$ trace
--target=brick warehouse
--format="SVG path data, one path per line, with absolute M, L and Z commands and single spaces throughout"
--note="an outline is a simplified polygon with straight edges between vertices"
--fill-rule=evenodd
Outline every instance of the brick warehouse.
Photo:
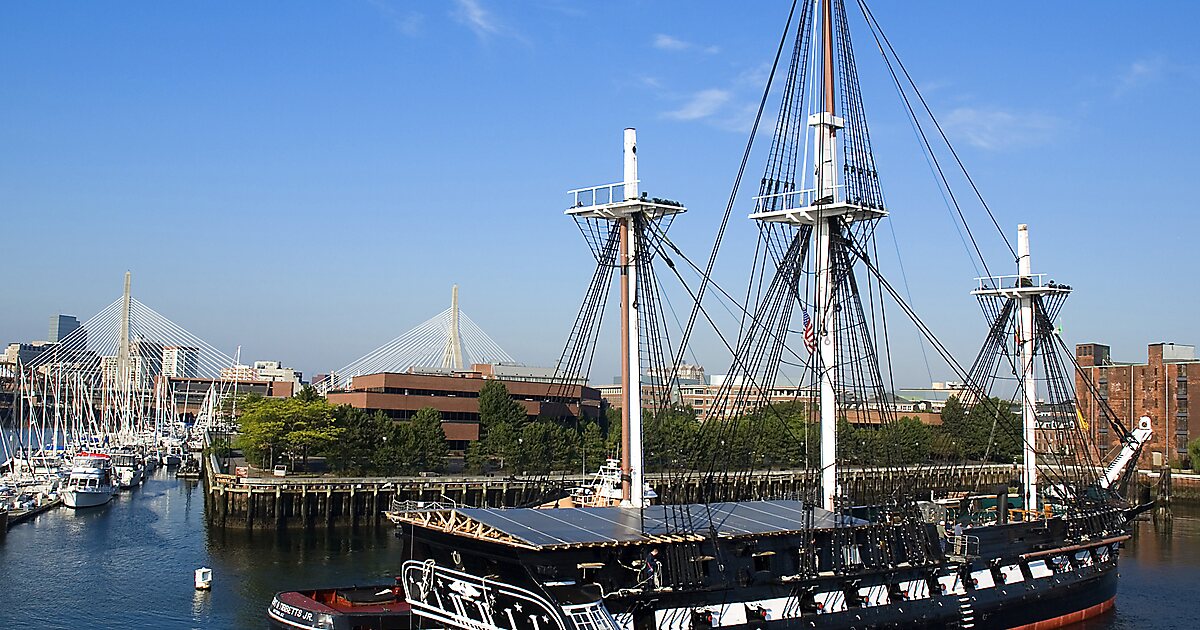
M 1099 394 L 1127 426 L 1135 425 L 1137 418 L 1146 414 L 1152 419 L 1154 435 L 1142 453 L 1138 466 L 1147 467 L 1153 464 L 1153 453 L 1161 453 L 1167 462 L 1182 463 L 1187 459 L 1187 443 L 1200 436 L 1200 420 L 1190 421 L 1189 399 L 1200 400 L 1200 361 L 1196 358 L 1194 346 L 1159 343 L 1149 345 L 1147 363 L 1116 363 L 1111 360 L 1109 345 L 1089 343 L 1076 346 L 1077 359 L 1082 369 L 1076 376 L 1080 412 L 1087 421 L 1091 436 L 1104 454 L 1119 446 L 1116 434 L 1106 421 L 1101 421 L 1084 379 L 1090 379 Z
M 370 412 L 381 411 L 393 419 L 408 419 L 423 407 L 432 407 L 442 414 L 442 426 L 452 450 L 463 451 L 468 443 L 479 439 L 479 418 L 478 395 L 484 384 L 493 376 L 488 370 L 448 373 L 378 373 L 353 377 L 348 390 L 328 392 L 327 397 L 331 404 L 347 404 Z M 598 390 L 577 384 L 559 385 L 539 381 L 496 378 L 504 383 L 513 399 L 524 406 L 530 419 L 545 416 L 554 418 L 577 417 L 581 406 L 584 418 L 599 419 L 601 412 L 601 398 Z

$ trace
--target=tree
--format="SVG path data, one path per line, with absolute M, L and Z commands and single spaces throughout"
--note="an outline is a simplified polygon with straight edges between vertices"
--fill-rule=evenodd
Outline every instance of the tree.
M 645 429 L 643 439 L 647 470 L 660 471 L 668 468 L 693 467 L 696 462 L 696 440 L 700 427 L 693 409 L 681 407 L 662 410 L 654 415 L 647 411 L 643 414 L 643 425 Z
M 307 403 L 315 402 L 321 399 L 322 397 L 316 389 L 310 385 L 304 385 L 295 395 L 296 398 Z
M 374 474 L 376 470 L 373 460 L 374 451 L 382 444 L 384 435 L 393 421 L 379 410 L 373 415 L 348 405 L 338 405 L 332 411 L 335 425 L 343 429 L 343 435 L 327 449 L 327 461 L 331 469 L 338 472 L 362 475 Z
M 497 380 L 488 380 L 480 390 L 479 399 L 479 407 L 481 431 L 485 432 L 492 426 L 501 422 L 507 422 L 516 427 L 524 425 L 528 420 L 525 407 L 511 398 L 505 384 Z
M 1200 437 L 1188 443 L 1188 450 L 1191 466 L 1194 472 L 1200 473 Z
M 598 423 L 590 421 L 585 421 L 582 427 L 580 440 L 581 456 L 580 466 L 584 474 L 595 472 L 607 458 L 609 454 L 602 430 Z
M 914 417 L 905 416 L 896 421 L 885 424 L 877 430 L 876 439 L 878 450 L 875 462 L 888 465 L 921 463 L 928 460 L 932 449 L 932 429 Z
M 440 472 L 445 469 L 449 448 L 442 426 L 442 418 L 440 412 L 430 406 L 419 410 L 411 421 L 415 453 L 415 463 L 419 471 L 431 471 Z
M 336 441 L 343 431 L 333 424 L 333 416 L 328 402 L 323 399 L 307 402 L 297 398 L 283 399 L 258 397 L 241 400 L 239 420 L 241 427 L 238 443 L 251 463 L 261 466 L 270 466 L 281 455 L 294 463 L 299 460 L 303 466 L 312 451 L 321 451 Z
M 417 471 L 415 456 L 415 437 L 410 423 L 389 421 L 383 429 L 380 443 L 372 455 L 372 463 L 376 471 L 383 476 L 392 476 L 412 474 Z
M 991 398 L 979 401 L 968 409 L 959 402 L 956 397 L 951 397 L 942 411 L 942 425 L 940 431 L 945 437 L 935 438 L 935 452 L 940 455 L 949 454 L 973 460 L 985 460 L 999 462 L 1012 462 L 1022 451 L 1021 419 L 1012 411 L 1010 404 L 1003 399 Z

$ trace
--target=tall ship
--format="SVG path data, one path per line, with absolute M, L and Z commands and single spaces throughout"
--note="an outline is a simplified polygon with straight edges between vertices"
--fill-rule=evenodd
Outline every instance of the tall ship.
M 877 231 L 890 216 L 869 135 L 844 0 L 810 0 L 793 3 L 733 191 L 707 260 L 693 261 L 668 235 L 670 224 L 687 210 L 682 203 L 642 193 L 635 131 L 625 130 L 622 181 L 573 191 L 566 213 L 579 223 L 598 265 L 558 369 L 564 380 L 587 376 L 610 286 L 619 283 L 622 383 L 621 456 L 604 467 L 597 491 L 581 490 L 547 508 L 418 507 L 389 513 L 411 546 L 400 577 L 415 624 L 475 630 L 565 630 L 877 628 L 1055 628 L 1101 614 L 1115 605 L 1119 551 L 1135 511 L 1121 493 L 1150 430 L 1149 419 L 1121 418 L 1090 392 L 1074 392 L 1074 357 L 1061 340 L 1054 321 L 1072 289 L 1033 271 L 1028 227 L 1021 225 L 1012 243 L 979 196 L 978 200 L 1011 256 L 1011 274 L 993 274 L 981 253 L 984 274 L 972 292 L 986 318 L 987 336 L 973 363 L 959 364 L 881 270 Z M 963 383 L 955 402 L 976 422 L 990 427 L 977 454 L 952 441 L 944 458 L 925 451 L 916 461 L 896 406 L 887 403 L 894 390 L 888 317 L 916 329 Z M 687 410 L 677 375 L 695 326 L 708 323 L 732 355 L 731 365 L 687 448 L 663 448 L 654 436 L 675 426 Z M 758 130 L 774 122 L 766 163 L 749 215 L 759 231 L 748 286 L 726 290 L 713 271 Z M 965 207 L 945 174 L 962 162 L 943 163 L 932 145 L 947 140 L 869 7 L 851 3 L 903 100 L 951 207 Z M 938 498 L 918 485 L 926 472 L 944 470 L 966 476 L 950 459 L 992 460 L 1004 442 L 1014 447 L 1019 480 Z M 1076 396 L 1092 396 L 1103 420 L 1124 437 L 1123 447 L 1102 455 L 1091 442 Z M 681 284 L 693 303 L 679 336 L 669 339 L 663 286 L 656 267 Z M 775 488 L 747 483 L 753 471 L 798 469 L 799 487 Z M 801 374 L 790 406 L 773 394 L 786 368 Z M 873 426 L 881 438 L 871 450 L 850 437 L 855 426 Z M 649 470 L 661 471 L 655 501 L 646 493 Z M 780 103 L 775 120 L 763 122 L 768 96 Z M 736 329 L 722 328 L 716 302 L 722 302 Z

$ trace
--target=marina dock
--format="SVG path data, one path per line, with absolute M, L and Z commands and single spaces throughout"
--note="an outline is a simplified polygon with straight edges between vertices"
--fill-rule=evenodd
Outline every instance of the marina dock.
M 4 525 L 3 529 L 5 532 L 9 529 L 19 524 L 26 522 L 43 513 L 55 508 L 59 507 L 64 504 L 60 498 L 33 508 L 25 510 L 14 510 L 0 515 L 0 520 Z
M 205 509 L 208 521 L 214 527 L 254 530 L 348 526 L 372 527 L 387 523 L 382 514 L 394 502 L 418 501 L 477 507 L 513 507 L 539 502 L 549 486 L 570 487 L 585 483 L 590 478 L 583 475 L 530 479 L 508 477 L 468 476 L 361 478 L 308 477 L 270 478 L 243 478 L 216 472 L 221 464 L 213 456 L 205 460 Z M 890 487 L 897 475 L 904 475 L 925 494 L 955 492 L 978 487 L 1006 486 L 1020 475 L 1016 465 L 990 464 L 974 466 L 925 467 L 917 470 L 870 468 L 846 472 L 846 480 L 863 488 Z M 730 497 L 800 492 L 809 477 L 799 470 L 754 473 L 739 479 L 736 485 L 722 488 Z M 676 495 L 700 497 L 700 481 L 693 477 L 687 486 L 676 490 Z M 648 474 L 647 481 L 660 492 L 669 480 L 665 474 Z

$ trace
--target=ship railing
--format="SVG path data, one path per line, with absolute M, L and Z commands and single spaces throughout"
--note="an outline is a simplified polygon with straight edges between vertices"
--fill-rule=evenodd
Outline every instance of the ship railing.
M 620 630 L 616 623 L 600 601 L 559 606 L 540 595 L 514 585 L 439 566 L 433 561 L 409 560 L 403 566 L 401 578 L 407 602 L 415 615 L 446 627 L 468 630 Z
M 618 182 L 570 190 L 568 194 L 573 196 L 572 208 L 580 208 L 618 203 L 626 200 L 625 193 L 625 185 L 640 183 L 640 179 L 629 182 Z
M 429 511 L 442 511 L 454 509 L 458 507 L 453 501 L 446 503 L 442 502 L 422 501 L 407 500 L 403 501 L 397 500 L 393 500 L 390 505 L 390 511 L 394 513 L 409 513 Z
M 982 291 L 989 290 L 1023 288 L 1040 288 L 1044 287 L 1059 288 L 1053 282 L 1046 280 L 1047 274 L 1040 273 L 1023 276 L 1018 274 L 977 277 L 977 290 Z
M 964 558 L 977 557 L 979 553 L 979 537 L 965 534 L 957 535 L 952 534 L 947 536 L 948 549 L 952 556 Z
M 785 211 L 809 207 L 813 206 L 818 200 L 818 190 L 827 195 L 828 186 L 819 189 L 814 187 L 800 190 L 789 190 L 753 197 L 756 205 L 756 212 Z M 845 185 L 834 185 L 836 199 L 836 192 L 844 189 Z

